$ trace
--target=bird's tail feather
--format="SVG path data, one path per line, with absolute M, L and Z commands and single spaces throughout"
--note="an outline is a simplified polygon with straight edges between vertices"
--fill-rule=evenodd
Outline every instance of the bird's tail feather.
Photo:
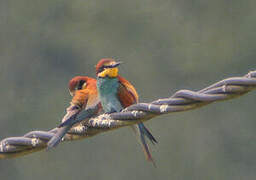
M 144 125 L 144 124 L 141 123 L 137 125 L 137 128 L 135 125 L 131 126 L 138 138 L 138 140 L 142 146 L 143 151 L 145 155 L 146 159 L 147 160 L 153 163 L 153 164 L 156 168 L 156 165 L 152 156 L 149 148 L 145 138 L 145 134 L 148 137 L 153 144 L 157 142 L 153 136 L 149 131 Z M 139 131 L 139 132 L 137 131 L 138 129 Z
M 67 107 L 67 112 L 65 116 L 63 117 L 62 122 L 58 127 L 57 133 L 53 136 L 47 144 L 47 150 L 48 150 L 56 146 L 60 143 L 62 139 L 65 135 L 71 128 L 73 125 L 87 119 L 87 120 L 98 112 L 98 108 L 97 106 L 93 108 L 84 110 L 81 110 L 79 107 L 71 105 L 68 109 Z
M 146 137 L 150 140 L 152 144 L 154 144 L 159 143 L 157 141 L 147 128 L 145 126 L 143 123 L 139 123 L 138 126 L 142 135 L 142 132 L 145 136 L 146 134 Z

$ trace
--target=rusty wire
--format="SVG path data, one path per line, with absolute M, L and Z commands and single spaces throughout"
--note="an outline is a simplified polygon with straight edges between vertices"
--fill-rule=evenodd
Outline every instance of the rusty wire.
M 88 121 L 83 119 L 83 113 L 76 117 L 82 122 L 72 128 L 64 138 L 63 141 L 67 141 L 80 139 L 93 136 L 100 133 L 138 123 L 142 121 L 146 121 L 160 115 L 174 112 L 178 112 L 190 110 L 218 101 L 222 101 L 241 96 L 256 88 L 256 71 L 252 71 L 242 77 L 234 77 L 225 79 L 203 89 L 199 91 L 181 90 L 177 92 L 169 98 L 159 99 L 150 103 L 139 103 L 128 107 L 121 112 L 109 114 L 103 114 L 93 118 Z M 20 137 L 11 137 L 3 139 L 0 143 L 0 159 L 16 157 L 42 150 L 42 149 L 46 148 L 47 143 L 54 134 L 57 128 L 55 128 L 49 131 L 32 131 Z

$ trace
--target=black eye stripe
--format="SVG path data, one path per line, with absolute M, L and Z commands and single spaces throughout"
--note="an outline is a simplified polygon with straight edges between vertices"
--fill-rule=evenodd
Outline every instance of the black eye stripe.
M 99 68 L 99 72 L 102 72 L 105 68 L 105 66 L 103 66 Z
M 100 67 L 98 72 L 100 73 L 101 72 L 105 69 L 107 68 L 111 68 L 111 65 L 102 65 L 104 66 Z
M 82 80 L 80 80 L 78 86 L 77 85 L 77 90 L 81 90 L 83 86 L 86 81 Z
M 111 65 L 102 66 L 105 68 L 103 69 L 108 68 L 112 68 L 112 65 Z
M 113 68 L 119 65 L 120 64 L 112 64 L 110 65 L 103 65 L 103 66 L 99 68 L 98 73 L 102 72 L 103 70 L 109 68 Z

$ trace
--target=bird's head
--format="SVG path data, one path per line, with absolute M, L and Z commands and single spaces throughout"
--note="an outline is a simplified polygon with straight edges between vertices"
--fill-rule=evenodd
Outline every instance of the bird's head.
M 114 78 L 118 76 L 118 67 L 120 64 L 120 62 L 116 62 L 115 60 L 110 58 L 105 58 L 107 59 L 101 59 L 96 66 L 96 71 L 97 77 L 103 78 L 106 77 Z
M 89 82 L 90 84 L 90 79 L 93 79 L 86 76 L 77 76 L 73 78 L 69 81 L 69 91 L 72 97 L 74 95 L 76 90 L 80 90 L 86 88 L 86 87 L 88 84 Z

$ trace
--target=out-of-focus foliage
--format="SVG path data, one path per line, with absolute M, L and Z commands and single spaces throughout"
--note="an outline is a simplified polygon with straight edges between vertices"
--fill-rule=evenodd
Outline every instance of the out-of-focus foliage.
M 68 80 L 76 75 L 94 76 L 94 66 L 101 57 L 114 57 L 124 62 L 119 72 L 132 82 L 139 92 L 141 101 L 148 102 L 161 97 L 167 97 L 177 90 L 182 89 L 197 90 L 226 77 L 244 74 L 256 68 L 256 1 L 251 0 L 241 1 L 214 0 L 210 1 L 198 0 L 193 1 L 183 0 L 143 0 L 137 1 L 103 0 L 0 0 L 0 7 L 0 110 L 0 137 L 18 136 L 35 129 L 46 130 L 56 126 L 64 114 L 70 99 L 67 87 Z M 146 123 L 160 143 L 152 148 L 158 168 L 154 168 L 151 164 L 146 162 L 139 146 L 129 128 L 124 128 L 81 141 L 63 144 L 49 152 L 39 152 L 17 159 L 1 160 L 0 165 L 1 179 L 95 179 L 116 180 L 145 179 L 149 180 L 158 179 L 255 179 L 256 173 L 255 92 L 235 100 L 215 104 L 193 111 L 163 116 Z

